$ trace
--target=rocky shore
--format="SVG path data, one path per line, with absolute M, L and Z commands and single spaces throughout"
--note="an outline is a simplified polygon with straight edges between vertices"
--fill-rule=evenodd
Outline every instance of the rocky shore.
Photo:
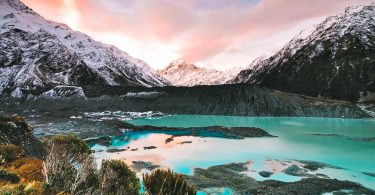
M 280 194 L 284 195 L 297 194 L 321 194 L 325 193 L 344 194 L 375 194 L 375 192 L 356 183 L 348 181 L 341 181 L 336 179 L 332 179 L 317 177 L 307 177 L 295 182 L 285 182 L 273 180 L 258 181 L 246 174 L 248 170 L 247 163 L 234 163 L 230 164 L 213 166 L 206 169 L 196 168 L 193 176 L 185 176 L 188 178 L 188 182 L 192 184 L 201 190 L 214 187 L 218 188 L 222 187 L 229 188 L 236 193 L 241 194 Z M 311 165 L 312 161 L 307 163 Z

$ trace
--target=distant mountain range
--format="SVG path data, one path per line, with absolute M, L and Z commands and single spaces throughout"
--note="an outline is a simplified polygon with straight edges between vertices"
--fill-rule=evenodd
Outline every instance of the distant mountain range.
M 14 110 L 16 105 L 23 109 L 62 110 L 78 108 L 85 110 L 115 109 L 122 108 L 136 111 L 155 110 L 180 114 L 212 114 L 258 116 L 318 116 L 341 117 L 367 117 L 374 114 L 374 105 L 369 111 L 368 107 L 359 107 L 345 101 L 325 100 L 332 99 L 366 102 L 375 101 L 375 5 L 348 8 L 344 13 L 328 18 L 311 32 L 300 34 L 294 38 L 278 52 L 268 58 L 258 58 L 245 70 L 222 71 L 203 68 L 188 63 L 181 59 L 175 61 L 163 70 L 155 71 L 143 61 L 133 58 L 115 47 L 98 42 L 84 34 L 73 30 L 65 25 L 46 20 L 18 0 L 0 0 L 0 98 L 2 102 L 0 109 Z M 227 83 L 246 83 L 242 84 L 217 86 L 196 86 L 200 85 L 221 85 Z M 164 87 L 172 85 L 180 87 Z
M 166 78 L 175 86 L 186 86 L 209 85 L 220 85 L 225 83 L 234 78 L 240 71 L 240 69 L 234 69 L 230 71 L 222 71 L 214 69 L 208 69 L 199 67 L 193 64 L 189 64 L 182 59 L 178 59 L 170 63 L 170 65 L 163 69 L 157 72 Z
M 334 16 L 329 17 L 315 28 L 311 33 L 302 33 L 294 38 L 277 53 L 266 59 L 253 62 L 252 68 L 246 69 L 240 72 L 235 79 L 230 82 L 234 83 L 254 83 L 282 91 L 295 93 L 318 97 L 355 101 L 375 101 L 375 4 L 367 6 L 360 6 L 347 8 L 344 13 Z
M 169 81 L 159 75 L 144 62 L 141 60 L 133 58 L 126 53 L 112 46 L 101 43 L 82 33 L 72 30 L 66 25 L 47 20 L 42 17 L 18 0 L 0 0 L 0 95 L 22 95 L 22 94 L 42 92 L 53 88 L 58 85 L 74 85 L 78 86 L 89 85 L 110 85 L 133 86 L 144 86 L 149 87 L 170 85 Z

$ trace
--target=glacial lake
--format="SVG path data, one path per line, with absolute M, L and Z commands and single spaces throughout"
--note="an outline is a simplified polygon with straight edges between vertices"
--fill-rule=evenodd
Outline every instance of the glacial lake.
M 105 143 L 94 142 L 90 144 L 99 165 L 102 159 L 123 159 L 141 178 L 142 174 L 151 170 L 143 167 L 134 168 L 134 162 L 139 162 L 171 169 L 182 174 L 193 175 L 195 168 L 207 168 L 211 166 L 233 163 L 246 163 L 248 171 L 243 173 L 259 181 L 270 179 L 288 182 L 294 182 L 310 176 L 352 181 L 359 183 L 368 188 L 375 190 L 375 119 L 312 118 L 280 117 L 250 117 L 228 116 L 188 115 L 168 115 L 158 112 L 103 111 L 99 112 L 44 113 L 28 112 L 23 114 L 27 120 L 34 128 L 34 134 L 38 137 L 42 137 L 73 132 L 87 139 L 94 138 L 98 136 L 109 135 L 112 141 Z M 150 130 L 141 132 L 129 132 L 120 126 L 125 123 L 130 123 L 138 126 L 147 125 L 163 127 L 201 127 L 210 126 L 245 127 L 258 127 L 277 137 L 268 137 L 237 139 L 229 139 L 213 133 L 202 136 L 175 136 L 171 142 L 166 143 L 167 139 L 172 137 L 171 132 Z M 323 163 L 327 166 L 304 173 L 309 176 L 294 175 L 284 171 L 289 167 L 296 165 L 303 168 L 302 161 Z M 231 189 L 223 187 L 221 188 L 209 188 L 197 194 L 233 194 Z M 260 171 L 273 172 L 269 177 L 261 176 Z M 143 148 L 151 146 L 150 150 Z M 179 131 L 173 134 L 178 135 Z
M 357 182 L 368 188 L 375 190 L 375 179 L 374 175 L 375 171 L 375 119 L 347 119 L 275 117 L 204 116 L 198 115 L 173 115 L 169 116 L 144 117 L 123 120 L 134 125 L 145 125 L 173 127 L 200 127 L 217 125 L 231 127 L 256 127 L 261 128 L 278 137 L 271 137 L 236 139 L 230 139 L 214 136 L 210 137 L 176 136 L 172 142 L 166 143 L 166 139 L 172 135 L 162 131 L 128 132 L 123 136 L 118 136 L 113 139 L 110 146 L 105 146 L 97 144 L 91 145 L 97 159 L 122 159 L 130 164 L 134 161 L 142 161 L 169 168 L 177 172 L 190 175 L 194 173 L 194 168 L 207 168 L 211 166 L 232 163 L 242 163 L 247 162 L 249 167 L 248 175 L 258 180 L 273 179 L 288 182 L 299 181 L 302 177 L 284 174 L 282 170 L 292 164 L 303 160 L 324 163 L 331 166 L 316 170 L 315 173 L 342 180 Z M 268 179 L 259 175 L 258 171 L 269 171 L 274 173 Z M 213 194 L 230 194 L 230 189 L 223 188 Z M 108 149 L 127 149 L 126 151 L 112 152 L 107 152 Z M 146 146 L 155 146 L 155 149 L 142 149 Z

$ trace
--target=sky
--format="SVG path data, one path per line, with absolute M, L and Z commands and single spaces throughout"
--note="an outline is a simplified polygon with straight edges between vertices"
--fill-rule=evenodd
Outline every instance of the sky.
M 251 61 L 260 56 L 267 56 L 278 50 L 303 29 L 311 29 L 313 25 L 322 21 L 325 17 L 342 12 L 347 6 L 371 3 L 375 0 L 21 0 L 27 5 L 47 19 L 66 24 L 75 30 L 83 32 L 101 42 L 113 45 L 135 57 L 143 60 L 156 70 L 166 67 L 170 62 L 182 57 L 186 62 L 196 64 L 205 68 L 229 69 L 235 67 L 247 67 Z

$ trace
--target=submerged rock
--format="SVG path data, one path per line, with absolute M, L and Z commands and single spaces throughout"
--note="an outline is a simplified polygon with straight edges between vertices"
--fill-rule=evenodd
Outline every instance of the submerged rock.
M 368 176 L 375 177 L 375 173 L 365 172 L 362 173 Z
M 152 170 L 156 169 L 160 167 L 159 165 L 156 165 L 150 162 L 140 161 L 132 161 L 132 163 L 131 167 L 134 169 L 139 170 L 143 169 Z
M 273 173 L 271 172 L 265 171 L 261 171 L 257 173 L 263 177 L 267 178 L 271 176 Z
M 104 146 L 110 146 L 111 144 L 111 138 L 107 136 L 102 136 L 104 137 L 96 137 L 84 139 L 84 142 L 85 140 L 87 144 L 98 144 Z
M 191 141 L 184 141 L 179 143 L 180 145 L 187 144 L 191 144 L 193 142 Z
M 283 171 L 285 174 L 295 176 L 306 176 L 307 171 L 304 169 L 303 169 L 296 165 L 292 165 L 290 166 L 284 170 Z
M 342 168 L 335 166 L 329 165 L 324 163 L 312 161 L 301 160 L 297 161 L 303 164 L 303 168 L 307 169 L 311 171 L 315 171 L 319 169 L 325 168 L 342 169 Z

